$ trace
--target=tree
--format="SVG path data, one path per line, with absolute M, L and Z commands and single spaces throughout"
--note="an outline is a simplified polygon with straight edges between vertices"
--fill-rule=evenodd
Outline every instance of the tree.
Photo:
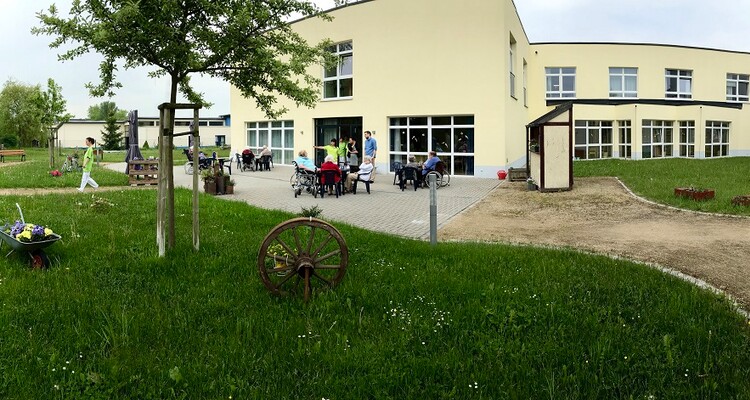
M 327 40 L 312 46 L 290 28 L 287 22 L 294 15 L 310 16 L 320 12 L 316 5 L 304 0 L 189 0 L 74 0 L 67 18 L 59 15 L 54 4 L 45 12 L 37 13 L 42 25 L 32 29 L 32 33 L 55 36 L 50 47 L 74 46 L 58 56 L 62 60 L 70 60 L 92 51 L 102 54 L 105 60 L 100 64 L 100 83 L 87 85 L 93 96 L 113 95 L 113 90 L 122 86 L 115 78 L 118 60 L 122 60 L 126 69 L 142 66 L 157 68 L 149 74 L 153 77 L 169 76 L 171 85 L 169 103 L 176 104 L 178 90 L 192 103 L 209 106 L 201 94 L 192 89 L 189 76 L 198 73 L 227 80 L 246 97 L 254 98 L 257 105 L 271 119 L 277 118 L 287 110 L 276 106 L 276 95 L 283 95 L 299 105 L 311 107 L 319 100 L 320 78 L 308 74 L 308 67 L 315 63 L 332 64 L 335 58 L 325 49 L 331 42 Z M 174 247 L 174 208 L 171 170 L 166 170 L 160 181 L 157 209 L 157 242 L 162 256 L 161 210 L 166 207 L 169 214 L 169 247 Z M 173 147 L 173 138 L 167 133 L 168 142 L 159 144 L 160 152 L 164 152 L 163 162 L 170 166 L 171 152 L 163 150 Z M 164 129 L 173 133 L 174 109 L 168 108 Z M 162 182 L 166 182 L 167 190 L 164 194 Z M 318 16 L 329 18 L 325 13 Z
M 110 116 L 110 114 L 114 114 L 114 118 L 117 120 L 125 120 L 127 117 L 127 111 L 119 109 L 114 102 L 110 101 L 105 101 L 95 105 L 93 105 L 88 108 L 88 118 L 92 120 L 102 121 L 106 121 Z
M 40 107 L 41 90 L 38 85 L 32 86 L 21 83 L 14 80 L 10 80 L 6 82 L 0 95 L 0 132 L 4 135 L 12 135 L 16 137 L 17 141 L 20 146 L 29 146 L 33 140 L 40 140 L 42 131 L 42 111 Z
M 47 84 L 47 92 L 40 92 L 37 103 L 41 111 L 41 125 L 43 130 L 47 132 L 45 136 L 48 142 L 49 152 L 49 164 L 50 168 L 54 168 L 55 163 L 54 158 L 54 151 L 56 135 L 54 129 L 62 123 L 69 121 L 72 115 L 66 112 L 66 100 L 61 96 L 62 89 L 53 79 L 49 78 Z
M 118 119 L 115 112 L 111 112 L 105 120 L 105 130 L 101 132 L 104 143 L 103 146 L 105 150 L 117 150 L 121 148 L 123 136 L 121 125 L 117 123 Z

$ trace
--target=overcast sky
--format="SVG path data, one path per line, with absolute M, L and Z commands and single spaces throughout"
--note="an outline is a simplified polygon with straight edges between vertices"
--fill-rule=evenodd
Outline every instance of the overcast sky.
M 750 0 L 514 0 L 530 42 L 572 41 L 583 42 L 609 41 L 617 42 L 659 43 L 724 49 L 750 52 L 750 23 L 747 18 L 750 13 Z M 31 35 L 30 28 L 39 24 L 35 14 L 54 2 L 63 10 L 67 10 L 72 0 L 0 0 L 0 80 L 4 83 L 11 78 L 27 84 L 40 84 L 45 88 L 47 78 L 53 78 L 63 89 L 63 96 L 68 100 L 68 111 L 80 118 L 85 118 L 89 106 L 109 99 L 89 97 L 85 83 L 98 81 L 99 56 L 91 55 L 63 63 L 57 61 L 57 51 L 49 48 L 51 37 Z M 168 100 L 169 90 L 168 80 L 156 81 L 147 77 L 147 69 L 119 70 L 118 77 L 123 86 L 112 100 L 121 108 L 128 110 L 138 109 L 141 116 L 158 116 L 157 106 Z M 214 107 L 203 111 L 202 115 L 211 117 L 229 113 L 229 85 L 221 81 L 194 77 L 193 82 L 197 90 L 204 92 Z M 321 8 L 331 8 L 333 0 L 315 0 Z

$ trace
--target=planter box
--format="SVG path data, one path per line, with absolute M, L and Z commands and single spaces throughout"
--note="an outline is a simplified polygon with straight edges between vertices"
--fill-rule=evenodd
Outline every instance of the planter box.
M 739 195 L 734 197 L 733 196 L 732 203 L 733 205 L 738 206 L 750 206 L 750 195 Z
M 234 194 L 234 186 L 232 185 L 227 185 L 225 188 L 225 194 Z
M 217 194 L 217 188 L 215 180 L 210 182 L 204 182 L 204 189 L 205 193 L 215 195 Z
M 682 188 L 675 188 L 674 191 L 675 196 L 680 197 L 688 198 L 697 201 L 703 201 L 713 199 L 715 196 L 715 191 L 712 189 L 698 189 L 687 187 Z

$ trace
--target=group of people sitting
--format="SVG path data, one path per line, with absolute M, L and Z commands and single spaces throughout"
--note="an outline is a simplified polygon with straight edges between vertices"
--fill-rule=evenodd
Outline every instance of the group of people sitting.
M 306 149 L 299 152 L 298 157 L 295 161 L 300 169 L 316 173 L 326 171 L 336 171 L 334 184 L 340 183 L 342 176 L 342 170 L 338 163 L 334 162 L 334 155 L 328 154 L 325 158 L 319 169 L 315 164 L 312 159 L 309 158 Z M 344 185 L 345 191 L 351 192 L 353 184 L 356 180 L 368 181 L 372 180 L 373 167 L 372 160 L 369 156 L 365 156 L 362 163 L 359 166 L 356 172 L 349 172 L 346 176 Z M 321 177 L 321 184 L 325 185 L 331 182 L 325 182 L 324 177 Z
M 270 160 L 272 156 L 272 151 L 265 144 L 257 156 L 254 154 L 249 146 L 244 149 L 242 153 L 242 159 L 245 164 L 255 163 L 255 169 L 257 170 L 261 169 L 270 170 Z
M 402 168 L 413 168 L 422 173 L 418 175 L 419 182 L 417 183 L 420 187 L 424 182 L 424 178 L 429 172 L 434 171 L 437 164 L 441 161 L 436 152 L 434 151 L 428 151 L 428 159 L 423 163 L 418 163 L 415 156 L 411 155 L 408 158 L 408 162 Z

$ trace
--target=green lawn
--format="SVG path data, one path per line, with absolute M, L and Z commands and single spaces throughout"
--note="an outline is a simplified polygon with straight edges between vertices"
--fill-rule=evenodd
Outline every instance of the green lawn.
M 750 156 L 713 159 L 694 159 L 674 158 L 655 160 L 607 160 L 575 161 L 574 166 L 575 177 L 599 176 L 617 176 L 635 193 L 648 199 L 677 207 L 701 211 L 743 215 L 750 215 L 750 207 L 737 207 L 730 203 L 733 196 L 750 194 Z M 716 189 L 716 198 L 708 201 L 698 202 L 674 196 L 674 188 L 689 186 Z
M 642 265 L 572 252 L 500 245 L 443 243 L 432 249 L 428 244 L 336 224 L 350 245 L 348 274 L 334 291 L 317 291 L 308 305 L 298 297 L 276 298 L 261 283 L 254 260 L 264 235 L 291 215 L 205 196 L 201 197 L 201 251 L 195 254 L 190 247 L 190 192 L 176 191 L 178 247 L 163 260 L 155 256 L 155 191 L 120 191 L 89 194 L 0 197 L 0 209 L 7 220 L 15 218 L 15 202 L 21 203 L 27 221 L 46 224 L 64 237 L 47 250 L 54 263 L 48 272 L 26 270 L 23 257 L 14 255 L 0 261 L 0 398 L 15 399 L 69 398 L 76 399 L 355 399 L 650 398 L 750 398 L 750 326 L 725 299 Z

